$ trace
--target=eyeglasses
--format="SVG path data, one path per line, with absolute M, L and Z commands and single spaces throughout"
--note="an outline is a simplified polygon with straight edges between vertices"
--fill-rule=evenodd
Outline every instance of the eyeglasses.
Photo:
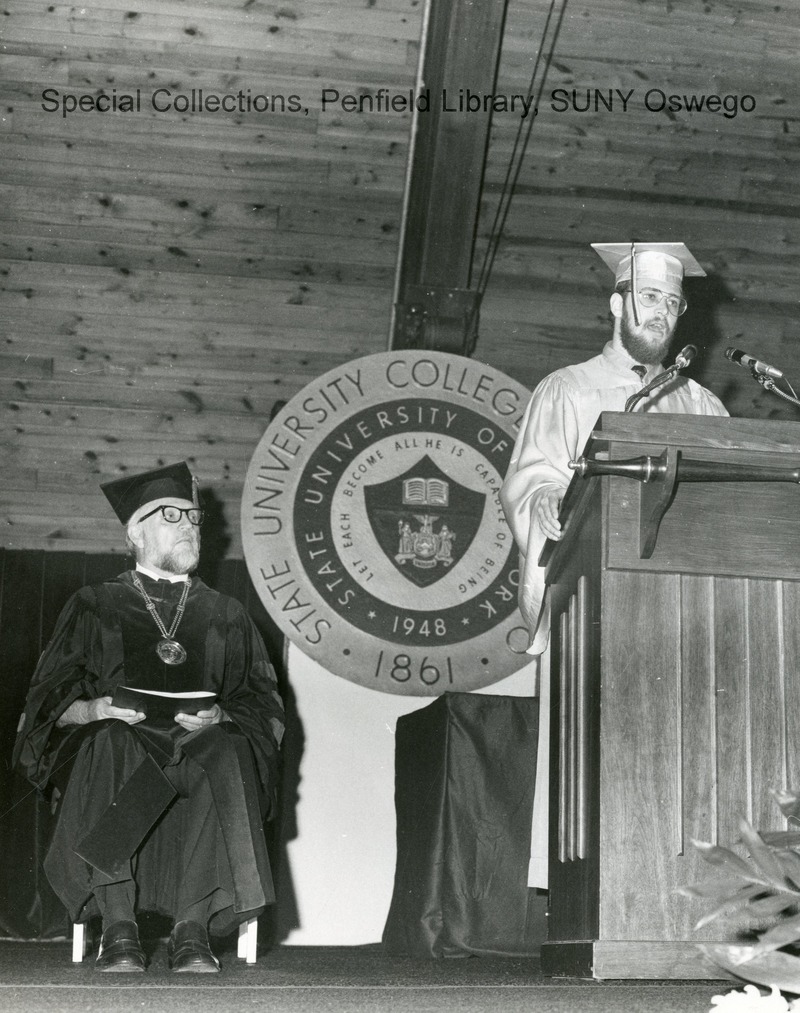
M 201 508 L 180 508 L 170 505 L 162 505 L 139 518 L 139 523 L 159 512 L 161 512 L 163 519 L 170 524 L 176 524 L 180 522 L 185 513 L 192 525 L 198 526 L 202 523 L 204 512 Z
M 679 316 L 683 314 L 687 308 L 687 302 L 683 297 L 664 293 L 657 289 L 651 288 L 639 289 L 637 294 L 639 303 L 646 308 L 651 308 L 660 304 L 662 300 L 665 302 L 668 312 L 675 316 Z

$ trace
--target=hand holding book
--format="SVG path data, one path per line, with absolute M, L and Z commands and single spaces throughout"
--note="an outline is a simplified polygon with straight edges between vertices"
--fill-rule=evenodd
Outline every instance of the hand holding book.
M 139 689 L 127 686 L 120 686 L 114 691 L 112 702 L 114 706 L 144 713 L 148 719 L 172 719 L 179 713 L 194 715 L 201 711 L 207 711 L 213 709 L 217 698 L 215 693 L 210 691 L 202 691 L 173 693 Z

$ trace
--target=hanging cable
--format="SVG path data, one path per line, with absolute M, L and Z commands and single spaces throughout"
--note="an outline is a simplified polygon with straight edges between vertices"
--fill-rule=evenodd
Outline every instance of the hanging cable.
M 537 89 L 537 76 L 556 7 L 556 0 L 551 0 L 539 48 L 536 57 L 526 98 L 531 99 L 536 96 L 530 107 L 533 111 L 527 124 L 521 119 L 514 143 L 506 174 L 476 286 L 478 297 L 467 331 L 471 333 L 482 297 L 486 289 L 517 184 L 539 105 L 561 27 L 568 0 L 562 0 Z

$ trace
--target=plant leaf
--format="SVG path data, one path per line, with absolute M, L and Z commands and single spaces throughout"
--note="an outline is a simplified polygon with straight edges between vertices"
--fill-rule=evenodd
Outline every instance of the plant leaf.
M 795 890 L 800 891 L 800 857 L 793 851 L 781 851 L 777 856 L 786 876 L 789 878 Z
M 715 877 L 694 885 L 679 887 L 678 892 L 686 896 L 701 898 L 710 898 L 733 897 L 742 889 L 752 890 L 756 894 L 762 892 L 766 889 L 763 884 L 752 884 L 740 877 Z
M 740 978 L 795 994 L 800 994 L 800 958 L 779 952 L 773 952 L 759 956 L 753 953 L 754 948 L 719 944 L 705 944 L 700 946 L 701 951 L 714 963 Z
M 751 857 L 756 866 L 762 873 L 767 881 L 779 889 L 785 889 L 787 885 L 785 875 L 775 855 L 765 843 L 760 836 L 750 825 L 746 820 L 740 820 L 740 830 L 743 842 L 748 846 Z
M 752 914 L 757 917 L 769 917 L 776 915 L 789 908 L 796 907 L 800 904 L 800 896 L 795 896 L 785 894 L 775 894 L 754 900 L 749 909 Z
M 708 843 L 692 840 L 692 843 L 705 861 L 711 864 L 725 867 L 744 877 L 749 880 L 753 878 L 753 871 L 746 861 L 729 849 Z
M 758 955 L 764 954 L 790 944 L 800 939 L 800 914 L 793 917 L 783 920 L 761 936 L 753 948 Z
M 735 895 L 728 898 L 716 907 L 707 913 L 695 924 L 694 929 L 698 930 L 722 915 L 726 914 L 730 915 L 744 907 L 752 907 L 751 900 L 763 892 L 762 887 L 758 885 L 749 885 Z M 768 900 L 774 900 L 774 897 L 769 897 Z
M 761 831 L 760 835 L 763 841 L 771 847 L 790 848 L 800 844 L 800 831 Z
M 800 796 L 795 792 L 788 789 L 770 789 L 770 791 L 784 815 L 788 818 L 793 817 L 800 817 Z

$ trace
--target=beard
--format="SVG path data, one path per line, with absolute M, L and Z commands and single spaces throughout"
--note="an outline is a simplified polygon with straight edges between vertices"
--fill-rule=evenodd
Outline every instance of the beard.
M 620 320 L 620 337 L 622 345 L 631 357 L 643 365 L 655 365 L 660 364 L 665 356 L 674 332 L 674 325 L 670 326 L 668 322 L 664 323 L 663 330 L 655 326 L 653 320 L 636 328 L 632 316 L 630 305 L 626 302 L 625 309 Z
M 180 575 L 192 573 L 197 567 L 199 562 L 199 537 L 195 537 L 190 541 L 180 541 L 169 550 L 161 554 L 155 562 L 156 566 L 165 572 Z

